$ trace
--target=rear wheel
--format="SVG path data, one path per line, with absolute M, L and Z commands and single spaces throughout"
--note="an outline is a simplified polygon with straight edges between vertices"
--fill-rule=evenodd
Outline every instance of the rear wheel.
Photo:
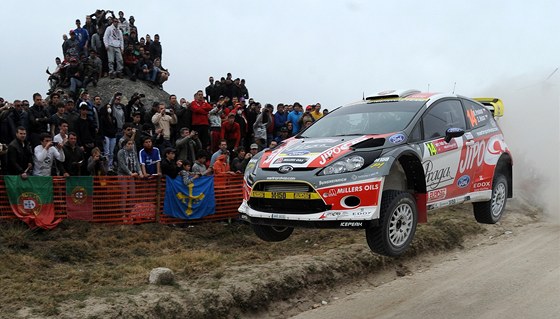
M 268 242 L 278 242 L 282 241 L 286 239 L 291 235 L 293 231 L 293 227 L 281 227 L 277 226 L 259 225 L 253 224 L 252 227 L 255 234 L 261 239 Z
M 507 180 L 504 175 L 498 173 L 494 179 L 492 187 L 492 196 L 490 200 L 483 202 L 477 202 L 473 203 L 473 209 L 475 217 L 478 223 L 493 224 L 498 222 L 503 214 L 504 210 L 505 210 L 508 192 L 508 185 Z
M 409 192 L 391 190 L 383 191 L 380 215 L 380 219 L 381 225 L 379 226 L 366 229 L 366 237 L 368 245 L 373 252 L 384 255 L 393 257 L 402 255 L 408 248 L 414 236 L 417 224 L 417 212 L 415 199 Z

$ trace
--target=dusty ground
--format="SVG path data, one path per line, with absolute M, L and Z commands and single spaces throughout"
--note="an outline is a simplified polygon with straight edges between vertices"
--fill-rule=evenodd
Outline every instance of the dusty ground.
M 471 240 L 464 241 L 466 237 L 478 234 L 489 238 L 501 236 L 511 229 L 538 220 L 538 211 L 519 202 L 516 207 L 510 204 L 506 216 L 500 224 L 492 226 L 482 226 L 474 222 L 470 205 L 459 206 L 433 213 L 428 224 L 420 226 L 410 251 L 404 257 L 393 259 L 372 254 L 367 247 L 363 231 L 329 230 L 297 230 L 289 240 L 281 243 L 266 243 L 259 241 L 245 225 L 225 223 L 198 225 L 192 228 L 178 229 L 157 225 L 146 225 L 139 227 L 112 227 L 100 225 L 69 224 L 52 233 L 24 234 L 21 238 L 12 233 L 18 233 L 18 228 L 8 229 L 8 238 L 5 230 L 0 242 L 5 257 L 0 261 L 0 276 L 5 294 L 0 295 L 0 318 L 42 318 L 50 316 L 60 318 L 219 318 L 286 318 L 359 290 L 365 284 L 382 284 L 440 260 L 443 252 L 469 248 Z M 177 283 L 172 286 L 150 286 L 145 282 L 150 269 L 159 266 L 169 267 L 176 273 Z

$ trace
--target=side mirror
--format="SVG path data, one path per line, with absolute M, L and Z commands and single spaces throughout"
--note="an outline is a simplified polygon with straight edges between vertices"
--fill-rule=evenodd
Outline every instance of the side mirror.
M 445 140 L 446 144 L 450 142 L 452 138 L 459 137 L 463 136 L 465 132 L 464 129 L 460 128 L 448 128 L 446 131 Z

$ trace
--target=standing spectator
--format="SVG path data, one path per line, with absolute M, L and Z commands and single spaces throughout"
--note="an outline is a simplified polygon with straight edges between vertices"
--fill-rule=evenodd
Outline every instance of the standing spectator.
M 90 176 L 103 176 L 107 175 L 107 161 L 108 163 L 107 157 L 102 156 L 99 148 L 96 147 L 91 150 L 91 155 L 88 159 L 87 170 Z
M 68 54 L 71 58 L 73 57 L 77 59 L 79 58 L 80 51 L 79 42 L 76 37 L 75 35 L 75 31 L 74 30 L 70 30 L 69 35 L 70 37 L 65 40 L 63 44 L 63 54 L 65 58 Z
M 88 31 L 87 32 L 89 36 L 88 46 L 86 47 L 91 48 L 91 44 L 92 36 L 97 33 L 97 26 L 95 22 L 96 21 L 93 21 L 91 16 L 87 15 L 86 15 L 85 19 L 86 23 L 85 21 L 83 28 Z
M 79 116 L 78 112 L 76 112 L 74 105 L 74 100 L 72 99 L 67 99 L 65 103 L 65 117 L 69 127 L 68 126 L 68 131 L 71 132 L 75 132 L 75 128 L 74 125 Z
M 323 113 L 321 111 L 321 105 L 320 103 L 316 103 L 314 108 L 312 112 L 311 113 L 312 118 L 313 116 L 314 121 L 316 121 L 323 117 Z
M 169 142 L 169 146 L 171 146 L 171 125 L 177 123 L 177 118 L 174 109 L 166 109 L 165 104 L 160 102 L 159 107 L 159 111 L 155 114 L 153 116 L 151 120 L 154 125 L 157 129 L 162 129 L 163 137 L 165 141 Z
M 241 79 L 240 83 L 241 97 L 245 99 L 248 99 L 249 97 L 249 93 L 247 88 L 245 84 L 246 83 L 245 79 Z
M 29 109 L 29 129 L 30 141 L 33 148 L 41 143 L 40 138 L 40 133 L 48 133 L 49 131 L 50 116 L 48 111 L 43 106 L 43 101 L 42 96 L 38 93 L 34 93 L 33 98 L 34 103 Z
M 230 166 L 228 163 L 228 155 L 230 154 L 225 153 L 227 154 L 223 154 L 219 155 L 212 167 L 213 169 L 213 173 L 217 175 L 229 173 L 229 174 L 233 174 L 235 173 L 230 170 Z M 225 180 L 215 180 L 216 186 L 218 186 L 218 188 L 223 188 L 227 185 L 225 185 Z
M 63 117 L 58 123 L 57 134 L 53 137 L 53 141 L 54 143 L 58 143 L 63 145 L 67 143 L 68 137 L 68 126 L 69 128 L 68 122 Z
M 209 145 L 209 122 L 208 117 L 209 111 L 213 108 L 210 104 L 204 100 L 204 95 L 201 89 L 195 95 L 195 100 L 191 103 L 192 117 L 192 129 L 197 131 L 201 140 L 203 149 L 206 149 Z
M 209 113 L 210 134 L 211 146 L 211 151 L 213 152 L 217 151 L 220 139 L 222 120 L 221 120 L 224 115 L 223 105 L 218 103 L 214 105 L 212 109 Z
M 162 49 L 160 41 L 160 38 L 158 34 L 154 34 L 154 39 L 150 44 L 149 51 L 151 56 L 153 60 L 157 59 L 162 60 Z
M 123 140 L 122 146 L 117 155 L 118 161 L 118 167 L 117 174 L 120 175 L 138 177 L 143 177 L 142 171 L 139 162 L 135 148 L 134 141 L 133 139 Z
M 207 175 L 211 175 L 212 172 L 212 168 L 207 168 L 206 165 L 207 156 L 205 151 L 203 150 L 202 150 L 197 153 L 196 160 L 193 165 L 192 168 L 192 172 L 201 175 L 205 176 Z
M 210 84 L 205 88 L 206 97 L 208 102 L 212 103 L 216 103 L 218 101 L 218 97 L 216 87 L 214 83 L 214 79 L 211 75 L 209 78 L 209 80 Z
M 295 102 L 293 107 L 294 107 L 293 111 L 288 114 L 288 119 L 292 124 L 293 128 L 292 129 L 292 133 L 293 135 L 297 134 L 300 130 L 299 121 L 303 114 L 302 111 L 302 107 L 300 103 L 299 102 Z
M 241 133 L 239 124 L 235 122 L 235 115 L 232 111 L 228 116 L 227 121 L 224 122 L 221 127 L 220 138 L 227 141 L 227 149 L 232 150 L 240 145 Z
M 86 102 L 81 102 L 79 108 L 80 113 L 80 117 L 76 121 L 74 125 L 75 131 L 77 138 L 78 143 L 83 149 L 86 154 L 90 154 L 92 149 L 95 147 L 95 129 L 94 124 L 92 120 L 88 118 L 88 114 L 90 109 Z
M 107 51 L 110 77 L 113 78 L 117 75 L 120 79 L 122 77 L 123 63 L 123 59 L 122 54 L 124 50 L 124 41 L 122 31 L 118 29 L 119 19 L 113 19 L 111 26 L 107 27 L 104 34 L 103 41 Z M 115 60 L 117 65 L 115 66 Z
M 117 127 L 117 131 L 116 138 L 119 139 L 122 137 L 123 133 L 123 126 L 126 121 L 125 110 L 125 106 L 121 103 L 122 97 L 122 93 L 118 92 L 116 92 L 111 102 L 112 106 L 112 114 L 115 119 L 116 119 Z
M 252 157 L 256 155 L 259 151 L 259 147 L 256 143 L 252 143 L 254 144 L 251 144 L 250 149 L 250 153 Z
M 123 34 L 129 34 L 130 30 L 129 29 L 129 24 L 125 17 L 124 18 L 124 13 L 123 11 L 119 11 L 118 14 L 118 21 L 119 21 L 118 25 L 119 31 L 120 29 Z
M 282 127 L 285 127 L 287 119 L 287 114 L 284 110 L 284 105 L 281 103 L 277 105 L 277 111 L 274 115 L 275 132 L 275 136 L 278 136 Z
M 180 130 L 180 137 L 175 141 L 178 159 L 183 161 L 188 160 L 194 163 L 196 159 L 196 154 L 202 149 L 202 145 L 198 136 L 197 132 L 193 130 L 192 131 L 185 127 Z
M 188 185 L 192 183 L 194 179 L 198 178 L 200 175 L 199 173 L 195 173 L 191 171 L 192 163 L 189 160 L 182 162 L 182 169 L 179 174 L 181 176 L 184 185 Z
M 178 128 L 190 128 L 192 125 L 192 111 L 190 108 L 190 102 L 189 104 L 186 100 L 181 103 L 181 108 L 178 110 L 176 110 L 176 115 L 178 120 L 177 125 Z M 194 160 L 191 160 L 192 163 L 194 163 Z
M 182 161 L 178 160 L 175 160 L 175 154 L 176 150 L 172 148 L 166 148 L 164 152 L 164 158 L 161 163 L 161 170 L 163 175 L 168 176 L 172 179 L 175 179 L 179 173 L 182 169 Z
M 140 167 L 143 175 L 147 176 L 150 175 L 156 175 L 161 176 L 161 159 L 160 152 L 158 148 L 154 148 L 152 144 L 152 139 L 149 137 L 144 137 L 142 142 L 143 144 L 143 149 L 139 153 L 139 157 Z
M 52 136 L 48 133 L 41 133 L 41 144 L 36 146 L 34 149 L 33 166 L 33 176 L 51 176 L 53 166 L 55 159 L 63 163 L 65 160 L 64 152 L 62 150 L 63 144 L 58 144 L 53 147 Z
M 236 149 L 237 153 L 237 156 L 232 160 L 231 167 L 232 170 L 237 173 L 244 173 L 246 167 L 248 163 L 252 157 L 251 153 L 246 153 L 245 149 L 241 146 Z
M 107 159 L 107 166 L 108 170 L 112 170 L 114 158 L 113 159 L 114 150 L 116 143 L 117 125 L 117 121 L 112 113 L 112 108 L 110 104 L 108 104 L 99 110 L 100 124 L 100 129 L 99 131 L 103 137 L 104 154 Z
M 21 126 L 17 128 L 16 134 L 16 138 L 8 145 L 8 150 L 7 154 L 8 158 L 7 163 L 7 171 L 8 175 L 21 175 L 22 178 L 27 178 L 27 175 L 31 173 L 30 169 L 31 169 L 33 161 L 33 155 L 30 143 L 26 140 L 27 132 L 25 128 Z
M 77 27 L 74 31 L 75 34 L 78 41 L 80 55 L 84 55 L 87 51 L 88 47 L 88 43 L 90 38 L 88 31 L 84 28 L 81 27 L 81 21 L 77 18 L 75 22 Z
M 210 165 L 210 167 L 213 167 L 216 161 L 219 156 L 224 154 L 228 154 L 227 145 L 227 144 L 226 140 L 221 140 L 219 145 L 219 149 L 211 156 Z M 229 163 L 229 159 L 228 157 L 228 161 Z
M 59 132 L 61 121 L 67 122 L 66 121 L 66 117 L 64 111 L 65 111 L 65 107 L 64 103 L 60 102 L 58 102 L 56 108 L 57 108 L 57 112 L 51 116 L 50 121 L 51 125 L 50 126 L 50 132 L 52 136 L 56 136 Z
M 77 144 L 77 134 L 71 131 L 68 135 L 67 141 L 64 145 L 63 150 L 65 158 L 64 162 L 60 163 L 59 168 L 63 175 L 64 176 L 82 176 L 82 169 L 84 158 L 84 154 L 82 149 Z
M 253 126 L 255 141 L 257 141 L 260 139 L 267 140 L 267 128 L 270 124 L 270 119 L 269 112 L 270 112 L 268 108 L 264 108 L 258 115 L 255 122 Z

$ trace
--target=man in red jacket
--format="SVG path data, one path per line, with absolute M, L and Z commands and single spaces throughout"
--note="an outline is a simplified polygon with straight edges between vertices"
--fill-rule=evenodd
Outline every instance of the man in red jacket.
M 239 124 L 235 122 L 235 115 L 233 112 L 228 115 L 227 121 L 222 122 L 220 138 L 227 140 L 227 148 L 231 152 L 239 146 L 240 141 L 241 137 L 240 126 Z
M 191 104 L 190 108 L 192 112 L 192 125 L 191 130 L 198 132 L 199 137 L 202 144 L 202 148 L 205 149 L 209 146 L 209 124 L 208 115 L 210 110 L 212 110 L 212 106 L 207 102 L 204 99 L 203 91 L 199 89 L 195 95 L 195 100 Z

